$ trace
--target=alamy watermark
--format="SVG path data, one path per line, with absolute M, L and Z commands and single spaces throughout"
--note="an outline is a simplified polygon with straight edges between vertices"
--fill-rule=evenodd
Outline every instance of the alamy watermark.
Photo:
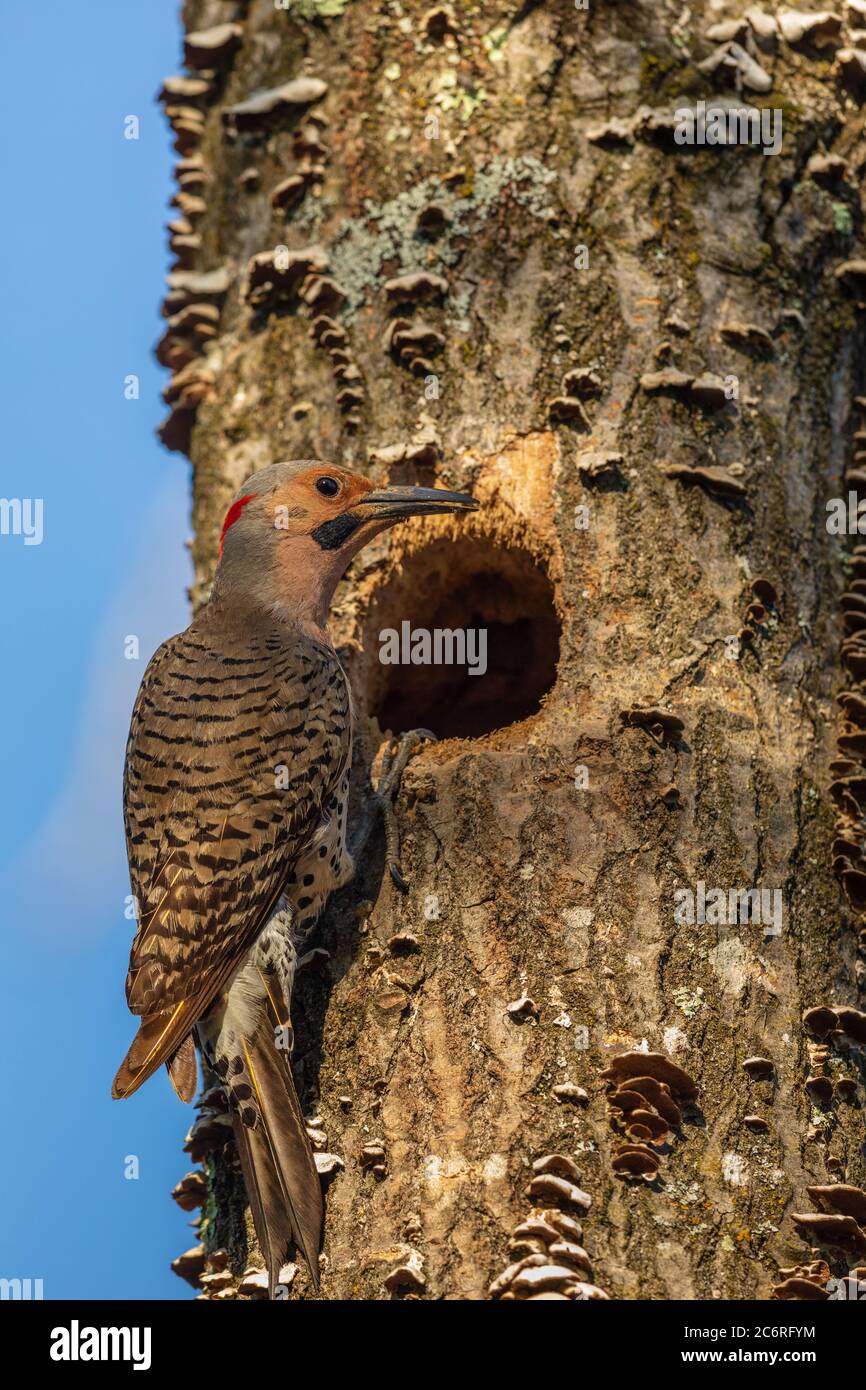
M 0 1282 L 0 1301 L 13 1300 L 42 1300 L 44 1296 L 43 1287 L 44 1283 L 43 1278 L 15 1278 L 1 1277 Z
M 43 538 L 43 498 L 0 498 L 0 536 L 14 535 L 23 537 L 25 545 L 41 545 Z
M 764 925 L 767 935 L 775 936 L 781 934 L 783 919 L 783 902 L 781 889 L 706 887 L 705 881 L 698 881 L 695 888 L 677 888 L 674 893 L 675 902 L 674 919 L 678 925 L 707 924 L 721 926 Z
M 866 498 L 861 500 L 856 490 L 850 490 L 845 498 L 832 498 L 826 502 L 826 531 L 832 535 L 866 535 Z
M 487 629 L 435 629 L 413 628 L 408 620 L 403 620 L 399 630 L 390 627 L 379 632 L 379 662 L 388 665 L 451 665 L 466 666 L 470 675 L 483 675 L 487 669 Z
M 59 1326 L 54 1328 L 51 1333 L 50 1359 L 54 1361 L 122 1361 L 131 1362 L 134 1370 L 148 1370 L 151 1365 L 151 1351 L 152 1329 L 148 1327 L 109 1327 L 81 1326 L 77 1319 L 73 1319 L 69 1327 Z
M 759 108 L 750 106 L 721 104 L 708 106 L 702 98 L 693 107 L 682 107 L 675 111 L 676 125 L 673 138 L 678 145 L 699 146 L 732 146 L 747 145 L 760 147 L 765 156 L 778 154 L 781 150 L 783 111 L 779 108 Z

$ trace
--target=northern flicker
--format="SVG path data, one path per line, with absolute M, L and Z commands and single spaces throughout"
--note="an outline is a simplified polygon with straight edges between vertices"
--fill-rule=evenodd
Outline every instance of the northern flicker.
M 293 1244 L 303 1253 L 316 1285 L 323 1213 L 321 1187 L 289 1067 L 292 986 L 300 947 L 332 890 L 346 883 L 355 870 L 345 842 L 352 734 L 350 690 L 326 628 L 333 591 L 353 556 L 373 538 L 405 517 L 472 510 L 478 504 L 468 495 L 427 488 L 375 488 L 367 478 L 310 460 L 272 465 L 249 477 L 225 515 L 212 596 L 185 631 L 162 644 L 147 667 L 132 714 L 124 777 L 124 811 L 130 875 L 139 918 L 126 983 L 127 1000 L 140 1028 L 112 1084 L 115 1098 L 128 1097 L 163 1063 L 180 1098 L 191 1101 L 198 1083 L 194 1040 L 227 1089 L 243 1176 L 273 1298 L 277 1273 Z

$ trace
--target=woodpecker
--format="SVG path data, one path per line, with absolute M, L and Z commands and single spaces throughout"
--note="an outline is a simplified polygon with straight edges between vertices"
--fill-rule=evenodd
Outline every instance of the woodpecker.
M 291 1074 L 291 997 L 299 950 L 330 894 L 355 872 L 346 837 L 352 730 L 351 691 L 326 627 L 332 594 L 350 561 L 370 540 L 406 517 L 473 511 L 478 504 L 467 494 L 417 487 L 375 488 L 370 480 L 339 467 L 306 460 L 271 465 L 248 478 L 225 515 L 212 594 L 186 630 L 159 646 L 146 669 L 132 714 L 124 773 L 124 817 L 131 883 L 139 917 L 126 982 L 126 999 L 140 1026 L 112 1086 L 114 1098 L 127 1098 L 164 1063 L 180 1099 L 192 1101 L 197 1087 L 196 1045 L 226 1088 L 244 1181 L 273 1296 L 278 1274 L 293 1246 L 303 1254 L 316 1287 L 323 1217 L 321 1186 Z

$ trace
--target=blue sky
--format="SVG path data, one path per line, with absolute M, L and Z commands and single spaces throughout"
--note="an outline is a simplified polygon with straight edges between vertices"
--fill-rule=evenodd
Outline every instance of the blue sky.
M 4 79 L 0 92 L 0 143 L 7 211 L 0 223 L 3 420 L 0 496 L 43 499 L 43 542 L 26 546 L 21 535 L 0 535 L 3 677 L 0 683 L 0 1004 L 6 1039 L 7 1092 L 0 1160 L 0 1276 L 43 1278 L 45 1298 L 185 1298 L 192 1292 L 169 1271 L 169 1261 L 196 1239 L 169 1190 L 190 1166 L 180 1147 L 194 1112 L 179 1103 L 162 1073 L 127 1103 L 110 1100 L 110 1083 L 134 1030 L 122 992 L 132 925 L 123 915 L 128 886 L 121 820 L 121 774 L 129 711 L 146 662 L 156 645 L 188 622 L 189 464 L 180 456 L 166 453 L 155 438 L 165 375 L 151 358 L 168 260 L 164 233 L 174 154 L 155 96 L 163 75 L 180 70 L 179 5 L 173 0 L 90 0 L 83 6 L 55 0 L 13 5 L 4 4 Z M 138 401 L 124 399 L 124 378 L 134 372 L 141 381 Z M 140 140 L 124 139 L 124 117 L 140 117 Z M 140 661 L 124 658 L 124 638 L 139 637 Z M 139 1179 L 123 1177 L 128 1154 L 139 1159 Z

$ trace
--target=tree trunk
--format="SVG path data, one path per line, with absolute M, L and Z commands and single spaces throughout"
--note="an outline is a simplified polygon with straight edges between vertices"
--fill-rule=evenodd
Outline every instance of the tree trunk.
M 855 486 L 863 306 L 861 80 L 856 34 L 830 23 L 782 38 L 772 20 L 708 31 L 748 5 L 495 0 L 430 8 L 426 0 L 292 0 L 289 5 L 186 0 L 190 84 L 168 84 L 164 94 L 183 163 L 162 360 L 174 370 L 164 442 L 189 453 L 193 466 L 195 603 L 208 595 L 223 512 L 247 474 L 280 458 L 330 459 L 384 481 L 435 483 L 473 491 L 483 506 L 470 520 L 416 520 L 364 552 L 339 590 L 333 621 L 357 698 L 356 813 L 385 733 L 430 726 L 441 739 L 408 763 L 397 804 L 407 895 L 383 878 L 382 836 L 328 912 L 295 993 L 296 1076 L 327 1186 L 322 1298 L 488 1298 L 532 1296 L 688 1299 L 766 1298 L 793 1265 L 821 1287 L 865 1256 L 856 1196 L 842 1235 L 819 1217 L 840 1203 L 808 1187 L 863 1183 L 859 913 L 860 806 L 858 709 L 843 727 L 833 696 L 859 676 L 855 636 L 844 676 L 835 662 L 840 636 L 860 630 L 859 603 L 840 594 L 864 566 L 827 527 L 827 503 Z M 199 1250 L 181 1268 L 212 1297 L 253 1296 L 258 1260 L 230 1146 L 206 1105 L 189 1148 L 208 1177 Z M 382 632 L 410 629 L 486 631 L 486 666 L 384 664 Z M 754 118 L 725 146 L 677 113 L 703 100 L 714 111 L 746 103 Z M 762 922 L 736 920 L 737 891 L 764 889 Z M 289 1296 L 314 1296 L 302 1269 Z M 847 871 L 847 905 L 833 874 Z

